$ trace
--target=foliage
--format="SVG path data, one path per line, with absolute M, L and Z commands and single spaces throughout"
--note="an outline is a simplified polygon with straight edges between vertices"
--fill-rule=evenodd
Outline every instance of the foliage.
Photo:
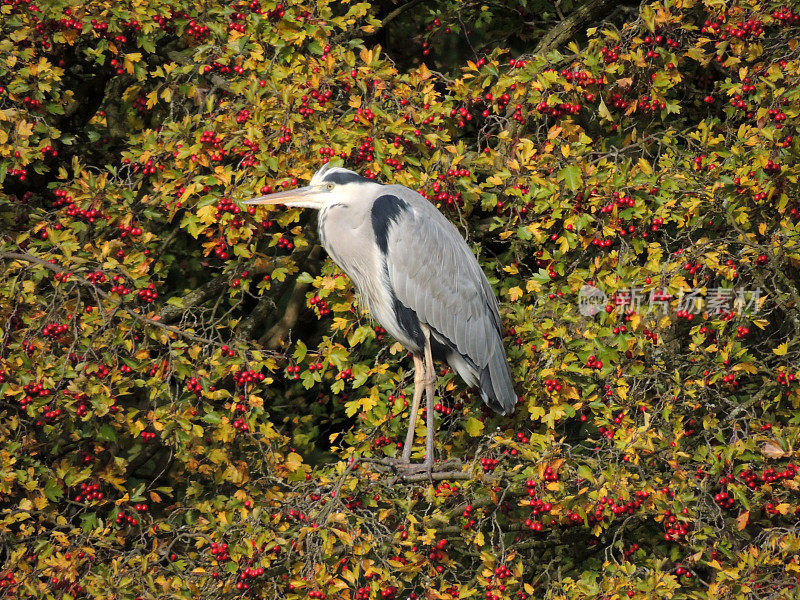
M 774 598 L 797 594 L 800 544 L 797 454 L 800 435 L 800 246 L 797 126 L 800 107 L 799 9 L 770 1 L 660 0 L 594 25 L 583 42 L 536 55 L 508 53 L 528 39 L 492 15 L 510 8 L 454 2 L 396 17 L 399 32 L 423 22 L 417 53 L 433 48 L 437 67 L 394 65 L 392 51 L 409 54 L 403 39 L 380 49 L 382 7 L 364 2 L 94 2 L 6 0 L 0 6 L 0 260 L 0 585 L 10 597 L 77 598 L 470 598 Z M 439 378 L 437 460 L 454 474 L 397 478 L 380 461 L 397 453 L 412 386 L 410 357 L 360 310 L 350 283 L 317 246 L 314 217 L 297 210 L 241 209 L 239 199 L 303 182 L 326 160 L 421 191 L 462 229 L 500 298 L 509 356 L 521 401 L 514 417 L 496 417 L 448 370 Z M 456 65 L 448 61 L 448 35 L 467 35 L 461 10 L 488 13 L 474 25 L 482 53 Z M 596 316 L 587 311 L 586 291 L 605 297 Z M 559 8 L 520 1 L 523 10 L 557 13 Z

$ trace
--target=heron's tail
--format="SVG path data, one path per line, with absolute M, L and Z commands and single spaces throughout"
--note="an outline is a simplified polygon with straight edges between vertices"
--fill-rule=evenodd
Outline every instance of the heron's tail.
M 496 412 L 506 415 L 513 413 L 518 399 L 514 386 L 509 366 L 501 340 L 497 338 L 489 363 L 480 372 L 480 391 L 484 402 Z

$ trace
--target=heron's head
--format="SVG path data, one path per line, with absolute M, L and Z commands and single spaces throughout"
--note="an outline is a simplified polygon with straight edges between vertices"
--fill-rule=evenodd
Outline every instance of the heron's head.
M 365 186 L 381 185 L 373 181 L 345 168 L 332 166 L 326 164 L 313 175 L 308 186 L 280 192 L 259 197 L 244 201 L 248 205 L 268 204 L 273 205 L 280 204 L 291 207 L 296 207 L 320 209 L 352 199 L 358 196 L 358 188 Z

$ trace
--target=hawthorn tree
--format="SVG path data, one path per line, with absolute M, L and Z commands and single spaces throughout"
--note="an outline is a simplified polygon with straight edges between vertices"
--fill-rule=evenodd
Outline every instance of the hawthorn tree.
M 2 0 L 0 26 L 0 595 L 25 598 L 382 598 L 772 598 L 796 596 L 800 571 L 798 444 L 800 437 L 800 218 L 796 129 L 800 112 L 800 7 L 770 0 L 664 0 L 638 5 L 609 2 L 349 2 L 286 0 L 189 3 L 165 0 L 132 3 Z M 452 473 L 403 477 L 383 465 L 401 446 L 412 382 L 411 359 L 363 312 L 348 280 L 318 247 L 314 217 L 298 210 L 242 208 L 238 200 L 302 183 L 327 160 L 420 191 L 460 227 L 497 292 L 520 402 L 514 417 L 496 417 L 446 368 L 438 377 L 437 460 Z

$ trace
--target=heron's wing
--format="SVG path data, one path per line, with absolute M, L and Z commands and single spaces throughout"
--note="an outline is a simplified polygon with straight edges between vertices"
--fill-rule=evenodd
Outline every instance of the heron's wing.
M 503 346 L 501 324 L 495 295 L 475 257 L 458 231 L 437 209 L 421 196 L 408 194 L 403 197 L 410 209 L 401 212 L 389 227 L 386 260 L 389 281 L 399 302 L 416 313 L 417 318 L 437 331 L 463 356 L 468 358 L 476 367 L 482 390 L 490 395 L 502 408 L 501 412 L 511 412 L 516 400 Z M 485 389 L 486 379 L 491 378 L 489 389 Z

